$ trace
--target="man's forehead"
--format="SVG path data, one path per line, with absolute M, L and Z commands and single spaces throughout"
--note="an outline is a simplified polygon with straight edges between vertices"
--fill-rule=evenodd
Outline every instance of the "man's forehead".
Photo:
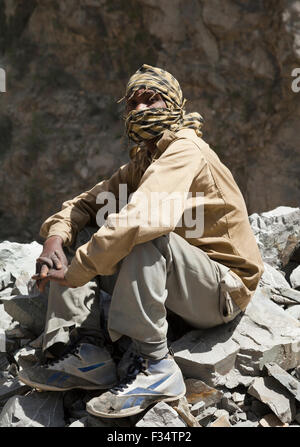
M 158 93 L 153 89 L 143 88 L 139 88 L 141 89 L 136 90 L 133 95 L 129 98 L 127 100 L 131 99 L 145 95 L 152 95 Z

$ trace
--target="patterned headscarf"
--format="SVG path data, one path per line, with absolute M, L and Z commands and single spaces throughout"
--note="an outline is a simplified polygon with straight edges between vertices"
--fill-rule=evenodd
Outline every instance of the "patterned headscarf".
M 198 136 L 202 136 L 201 130 L 203 119 L 201 115 L 197 112 L 186 114 L 184 107 L 186 101 L 183 97 L 182 91 L 178 82 L 171 74 L 162 69 L 144 64 L 131 77 L 127 85 L 125 96 L 120 101 L 124 99 L 128 100 L 134 95 L 137 90 L 142 89 L 153 91 L 160 94 L 166 104 L 167 108 L 154 108 L 145 110 L 129 112 L 126 118 L 125 124 L 127 135 L 135 142 L 139 143 L 145 140 L 149 140 L 159 136 L 167 129 L 175 132 L 183 128 L 191 128 L 195 130 Z

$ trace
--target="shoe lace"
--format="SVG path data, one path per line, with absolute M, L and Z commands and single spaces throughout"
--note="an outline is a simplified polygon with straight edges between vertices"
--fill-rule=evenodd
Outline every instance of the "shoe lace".
M 132 361 L 128 368 L 127 373 L 124 379 L 117 385 L 113 387 L 110 391 L 115 394 L 116 394 L 120 391 L 122 391 L 128 387 L 136 378 L 136 376 L 140 373 L 144 373 L 142 374 L 148 375 L 146 361 L 143 357 L 136 355 L 131 355 L 132 359 Z
M 52 359 L 47 360 L 47 362 L 45 366 L 46 368 L 54 365 L 71 356 L 75 356 L 78 358 L 80 358 L 79 354 L 78 356 L 79 347 L 78 345 L 73 347 L 67 351 L 62 355 L 58 358 Z

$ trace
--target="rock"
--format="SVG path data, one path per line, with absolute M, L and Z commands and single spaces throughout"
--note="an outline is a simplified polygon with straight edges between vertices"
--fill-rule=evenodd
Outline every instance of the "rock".
M 269 413 L 270 409 L 266 404 L 254 398 L 251 404 L 251 410 L 258 418 L 262 418 L 264 416 Z
M 277 289 L 273 290 L 273 293 L 280 295 L 283 297 L 288 299 L 289 300 L 289 304 L 300 304 L 300 292 L 296 290 L 289 288 L 278 287 Z
M 287 427 L 290 425 L 287 423 L 285 423 L 280 420 L 275 414 L 271 413 L 266 415 L 259 421 L 259 424 L 263 427 Z
M 291 274 L 289 279 L 290 279 L 291 286 L 295 289 L 299 289 L 300 287 L 300 264 L 298 267 L 293 270 Z
M 271 288 L 275 288 L 280 287 L 289 288 L 290 286 L 289 282 L 285 279 L 284 275 L 279 270 L 272 266 L 264 262 L 264 272 L 260 280 L 260 284 L 263 285 L 269 286 Z
M 169 404 L 178 414 L 187 425 L 191 427 L 199 427 L 200 425 L 189 409 L 189 405 L 187 400 L 185 396 L 177 401 L 169 402 Z
M 209 427 L 231 427 L 231 425 L 227 416 L 224 415 L 220 417 L 213 422 L 209 424 Z
M 285 312 L 297 320 L 300 321 L 300 305 L 293 305 L 291 306 L 285 310 Z
M 209 385 L 214 386 L 215 382 L 215 378 L 226 375 L 233 367 L 235 362 L 236 356 L 239 350 L 238 344 L 230 338 L 230 334 L 227 328 L 222 326 L 212 329 L 206 331 L 198 330 L 191 331 L 171 345 L 175 355 L 175 359 L 185 376 L 189 378 L 198 378 Z
M 56 392 L 38 392 L 34 391 L 24 396 L 16 396 L 12 397 L 7 401 L 2 410 L 0 416 L 0 427 L 64 427 L 65 425 L 62 398 L 62 393 Z
M 17 394 L 20 395 L 24 394 L 30 390 L 31 388 L 18 380 L 18 378 L 14 378 L 12 379 L 8 379 L 4 382 L 0 384 L 0 401 L 2 402 L 7 400 L 11 397 Z
M 211 405 L 216 404 L 220 401 L 223 395 L 221 391 L 216 389 L 209 386 L 205 383 L 200 380 L 194 379 L 185 379 L 186 389 L 186 398 L 189 403 L 194 404 L 203 402 L 205 408 Z
M 204 401 L 200 401 L 196 403 L 191 407 L 191 413 L 196 416 L 200 414 L 206 407 Z
M 159 402 L 147 412 L 144 416 L 136 425 L 136 427 L 186 427 L 187 425 L 178 415 L 176 411 L 164 402 Z
M 35 272 L 35 262 L 42 250 L 42 245 L 37 243 L 35 241 L 29 244 L 22 244 L 6 241 L 5 241 L 0 244 L 0 273 L 3 275 L 10 275 L 10 283 L 11 281 L 14 287 L 17 280 L 17 287 L 22 287 L 22 293 L 28 294 L 28 289 L 23 286 L 31 282 L 31 277 Z
M 213 417 L 215 413 L 218 409 L 216 407 L 212 406 L 203 410 L 200 414 L 196 416 L 196 419 L 201 425 L 206 426 L 215 419 Z
M 249 388 L 248 393 L 255 397 L 270 407 L 270 408 L 278 417 L 282 422 L 292 422 L 296 414 L 295 401 L 294 397 L 290 395 L 288 391 L 272 377 L 257 377 Z
M 1 299 L 4 305 L 5 311 L 15 320 L 19 322 L 22 326 L 30 331 L 34 334 L 38 336 L 43 332 L 44 328 L 47 309 L 47 295 L 44 293 L 38 293 L 35 295 L 20 295 L 8 297 L 4 299 L 3 296 Z
M 88 425 L 88 418 L 86 417 L 84 417 L 78 420 L 74 420 L 68 427 L 87 427 Z
M 296 399 L 299 403 L 300 401 L 300 381 L 296 379 L 284 370 L 278 365 L 274 363 L 266 363 L 265 366 L 269 374 L 288 390 Z
M 243 404 L 245 400 L 246 395 L 245 394 L 237 393 L 239 392 L 236 392 L 232 393 L 232 400 L 237 404 Z
M 171 345 L 177 361 L 186 378 L 198 378 L 210 386 L 227 385 L 226 378 L 235 388 L 246 377 L 246 382 L 250 383 L 249 376 L 260 375 L 265 362 L 274 361 L 286 370 L 294 368 L 300 363 L 300 325 L 298 321 L 291 317 L 282 309 L 265 296 L 262 290 L 258 289 L 248 306 L 244 315 L 239 316 L 232 322 L 206 331 L 198 330 L 191 331 Z
M 262 213 L 260 215 L 254 214 L 249 217 L 249 220 L 264 261 L 274 267 L 280 268 L 286 265 L 300 240 L 300 208 L 294 208 L 281 206 L 271 211 Z
M 248 421 L 240 422 L 238 422 L 232 426 L 235 427 L 239 427 L 243 428 L 242 427 L 246 428 L 253 427 L 257 427 L 259 424 L 259 422 L 257 422 L 246 420 Z

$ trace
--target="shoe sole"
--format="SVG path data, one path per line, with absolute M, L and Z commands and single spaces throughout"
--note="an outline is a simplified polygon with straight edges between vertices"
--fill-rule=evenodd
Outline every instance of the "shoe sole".
M 94 384 L 88 385 L 80 385 L 78 386 L 76 385 L 68 387 L 64 387 L 64 388 L 47 385 L 34 382 L 21 377 L 18 377 L 19 380 L 29 386 L 36 389 L 38 391 L 66 391 L 74 389 L 81 389 L 92 390 L 103 389 L 107 389 L 111 388 L 117 384 L 115 383 L 108 385 L 98 385 Z
M 98 417 L 109 418 L 120 418 L 127 417 L 135 415 L 144 411 L 151 405 L 160 402 L 170 402 L 178 400 L 186 395 L 186 390 L 185 392 L 175 397 L 166 398 L 158 399 L 154 401 L 146 407 L 144 408 L 134 408 L 130 411 L 131 410 L 126 410 L 125 412 L 119 413 L 113 412 L 115 413 L 103 413 L 99 411 L 94 410 L 93 407 L 88 405 L 88 403 L 86 404 L 86 408 L 87 412 L 93 415 Z

